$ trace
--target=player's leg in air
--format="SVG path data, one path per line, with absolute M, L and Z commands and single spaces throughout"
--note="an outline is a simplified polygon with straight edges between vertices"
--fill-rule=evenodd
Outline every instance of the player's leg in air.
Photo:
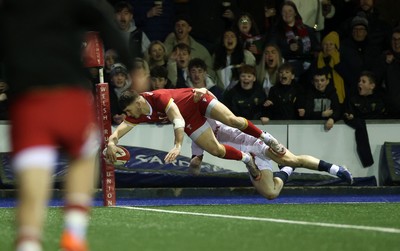
M 288 178 L 292 173 L 295 168 L 304 168 L 317 171 L 327 172 L 338 177 L 349 184 L 353 184 L 353 178 L 350 172 L 343 166 L 338 165 L 326 162 L 309 155 L 295 155 L 291 152 L 288 149 L 286 153 L 283 157 L 279 158 L 270 152 L 265 150 L 264 155 L 269 158 L 276 162 L 280 168 L 279 172 L 274 175 L 284 181 L 282 182 L 286 182 Z
M 284 156 L 279 157 L 269 151 L 269 147 L 260 140 L 245 134 L 234 128 L 229 127 L 218 122 L 218 125 L 213 127 L 215 133 L 218 141 L 244 151 L 254 153 L 255 157 L 255 162 L 261 176 L 260 180 L 251 179 L 253 184 L 259 193 L 268 199 L 273 199 L 277 197 L 289 177 L 293 172 L 294 168 L 290 167 L 300 167 L 320 171 L 324 171 L 336 176 L 350 184 L 352 184 L 353 180 L 351 173 L 344 167 L 329 163 L 308 155 L 302 155 L 296 156 L 288 150 Z M 193 155 L 189 167 L 189 171 L 194 174 L 199 174 L 202 160 L 202 151 L 194 144 L 192 144 L 192 153 Z M 282 166 L 281 170 L 273 173 L 272 168 L 271 159 Z M 213 125 L 211 120 L 210 123 Z
M 246 166 L 254 180 L 259 180 L 261 177 L 257 167 L 255 163 L 254 158 L 251 154 L 243 151 L 238 150 L 230 145 L 226 144 L 222 144 L 216 140 L 213 130 L 206 120 L 204 125 L 190 134 L 191 139 L 201 148 L 213 155 L 220 158 L 236 160 L 244 162 Z
M 224 124 L 240 130 L 246 134 L 250 135 L 258 139 L 259 137 L 265 143 L 269 146 L 271 151 L 278 156 L 282 156 L 285 155 L 286 149 L 282 144 L 278 142 L 278 140 L 268 133 L 264 132 L 253 124 L 252 122 L 242 117 L 239 117 L 235 115 L 222 103 L 215 99 L 208 105 L 206 116 L 210 118 L 221 122 Z
M 272 171 L 272 161 L 266 157 L 265 157 L 263 153 L 268 150 L 268 146 L 260 140 L 246 134 L 235 128 L 229 127 L 218 122 L 218 124 L 213 120 L 208 119 L 218 140 L 225 144 L 243 151 L 250 150 L 253 154 L 257 168 L 254 170 L 249 170 L 251 180 L 254 186 L 259 193 L 268 199 L 273 199 L 278 196 L 284 184 L 284 182 L 279 178 L 274 178 L 274 175 Z M 199 175 L 203 156 L 203 149 L 194 142 L 192 142 L 192 158 L 189 167 L 189 171 L 194 175 Z M 257 179 L 253 178 L 257 176 Z

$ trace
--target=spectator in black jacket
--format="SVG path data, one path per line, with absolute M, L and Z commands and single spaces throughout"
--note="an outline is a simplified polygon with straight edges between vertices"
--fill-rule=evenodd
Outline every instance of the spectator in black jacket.
M 371 166 L 374 162 L 371 151 L 365 119 L 372 119 L 385 118 L 385 107 L 383 98 L 379 94 L 374 92 L 376 85 L 376 79 L 373 73 L 366 71 L 361 73 L 358 85 L 358 93 L 348 99 L 347 106 L 344 116 L 346 124 L 355 129 L 355 135 L 357 147 L 357 152 L 364 167 Z
M 266 99 L 266 95 L 262 88 L 263 87 L 256 82 L 256 71 L 254 66 L 249 65 L 245 65 L 241 66 L 239 70 L 239 83 L 229 90 L 224 93 L 223 99 L 223 103 L 232 111 L 239 116 L 244 117 L 250 120 L 258 120 L 262 118 L 263 104 Z
M 157 65 L 150 69 L 150 79 L 152 90 L 163 89 L 171 89 L 172 87 L 171 81 L 168 78 L 168 71 L 166 67 L 159 65 Z
M 369 27 L 368 32 L 369 39 L 371 44 L 377 47 L 380 51 L 388 49 L 391 29 L 391 25 L 382 18 L 376 6 L 377 0 L 359 0 L 359 5 L 356 9 L 354 14 L 364 17 L 368 22 Z M 352 19 L 350 18 L 345 21 L 342 25 L 340 33 L 341 36 L 346 37 L 349 35 L 352 29 Z
M 317 70 L 314 74 L 313 79 L 313 84 L 314 88 L 310 88 L 307 93 L 306 97 L 305 114 L 305 119 L 326 120 L 325 125 L 325 130 L 330 130 L 333 126 L 336 121 L 340 119 L 341 113 L 340 105 L 336 91 L 334 86 L 330 82 L 328 75 L 328 71 L 324 68 L 322 68 Z
M 375 92 L 376 86 L 376 78 L 373 73 L 368 71 L 361 72 L 360 78 L 358 84 L 358 94 L 352 96 L 348 99 L 345 115 L 346 119 L 351 120 L 355 118 L 370 119 L 382 119 L 386 118 L 386 110 L 384 100 L 380 92 Z
M 261 118 L 263 123 L 267 123 L 269 119 L 280 120 L 293 120 L 303 118 L 305 113 L 304 106 L 304 92 L 300 85 L 295 82 L 295 72 L 293 66 L 289 63 L 285 63 L 280 66 L 279 71 L 279 82 L 275 85 L 271 87 L 268 98 L 264 105 L 266 109 L 265 117 Z
M 130 50 L 130 54 L 131 58 L 139 57 L 143 57 L 144 54 L 150 44 L 150 41 L 145 33 L 140 29 L 136 25 L 133 16 L 133 8 L 131 4 L 126 1 L 118 1 L 114 6 L 115 18 L 120 29 L 124 34 Z
M 381 54 L 381 50 L 376 46 L 370 42 L 369 37 L 369 24 L 367 19 L 361 16 L 357 16 L 352 19 L 352 27 L 351 36 L 341 41 L 341 61 L 346 70 L 347 71 L 342 72 L 342 76 L 347 86 L 349 86 L 349 96 L 356 94 L 358 88 L 356 84 L 360 75 L 362 71 L 368 70 L 370 71 L 372 70 L 376 60 Z
M 374 72 L 376 72 L 378 76 L 378 82 L 382 83 L 386 96 L 386 100 L 389 118 L 400 119 L 400 83 L 399 85 L 400 77 L 400 26 L 393 30 L 391 40 L 391 50 L 384 52 L 378 60 L 374 68 Z

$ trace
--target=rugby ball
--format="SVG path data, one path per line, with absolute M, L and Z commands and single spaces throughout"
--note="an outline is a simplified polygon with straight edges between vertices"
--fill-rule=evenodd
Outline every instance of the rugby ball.
M 125 147 L 121 146 L 117 146 L 118 150 L 119 149 L 116 154 L 116 161 L 112 163 L 107 159 L 106 154 L 107 149 L 106 147 L 103 151 L 103 157 L 106 161 L 108 163 L 112 164 L 116 166 L 120 166 L 124 165 L 128 160 L 129 162 L 130 157 L 130 153 L 129 152 Z

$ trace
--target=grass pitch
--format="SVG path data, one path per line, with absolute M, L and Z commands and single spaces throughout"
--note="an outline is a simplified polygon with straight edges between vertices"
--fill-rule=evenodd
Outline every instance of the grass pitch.
M 333 204 L 284 204 L 238 205 L 185 206 L 150 207 L 132 208 L 121 208 L 94 207 L 91 213 L 91 223 L 88 234 L 91 251 L 128 250 L 155 251 L 196 251 L 293 250 L 319 251 L 328 250 L 359 250 L 368 251 L 377 250 L 394 251 L 400 250 L 400 203 L 335 203 Z M 45 237 L 45 250 L 58 250 L 59 236 L 62 230 L 62 210 L 58 208 L 50 208 L 48 212 Z M 14 208 L 0 208 L 0 251 L 13 250 L 13 242 L 15 234 L 14 219 Z

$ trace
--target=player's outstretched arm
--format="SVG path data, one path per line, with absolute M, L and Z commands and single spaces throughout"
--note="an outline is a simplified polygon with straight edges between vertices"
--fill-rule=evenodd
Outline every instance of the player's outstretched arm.
M 118 148 L 116 147 L 118 143 L 118 140 L 131 130 L 135 126 L 129 125 L 125 122 L 122 122 L 109 137 L 107 147 L 106 156 L 111 162 L 115 162 L 116 160 L 116 154 L 118 150 Z
M 169 108 L 166 112 L 167 115 L 169 120 L 173 123 L 175 139 L 174 144 L 174 148 L 169 151 L 165 158 L 166 163 L 170 163 L 175 160 L 178 155 L 180 154 L 182 143 L 183 143 L 184 133 L 185 122 L 181 114 L 179 109 L 174 102 L 172 102 Z

